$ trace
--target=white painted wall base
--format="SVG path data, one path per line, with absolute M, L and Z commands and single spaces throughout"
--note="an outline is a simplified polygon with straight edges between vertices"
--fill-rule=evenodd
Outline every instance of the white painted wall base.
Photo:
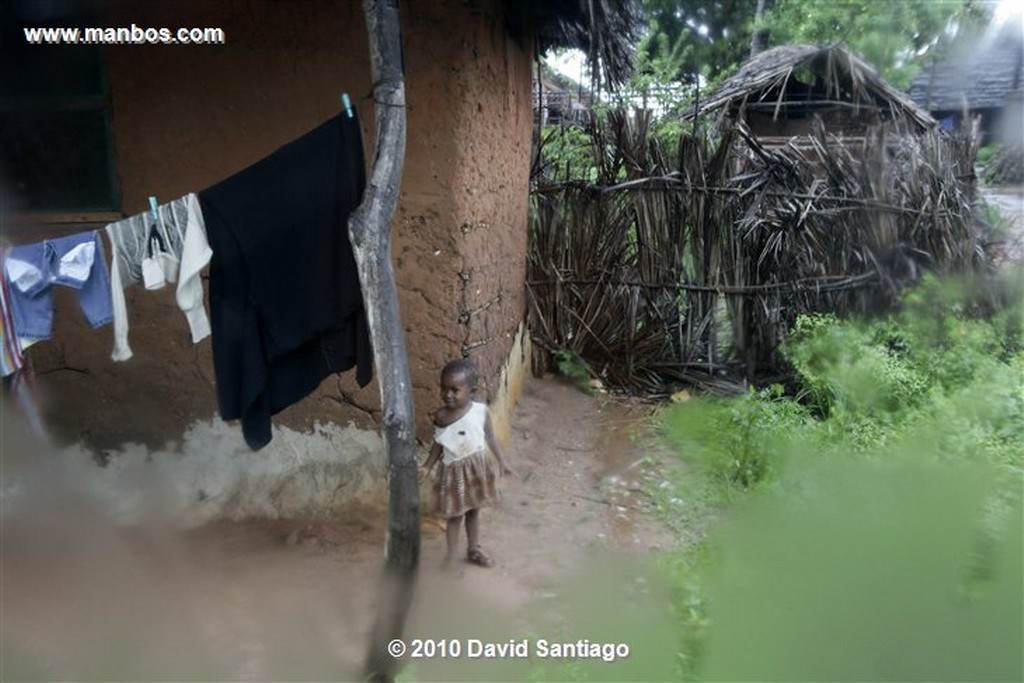
M 386 500 L 385 457 L 380 435 L 350 426 L 318 425 L 308 435 L 275 426 L 272 443 L 257 453 L 245 445 L 239 427 L 217 419 L 191 425 L 179 446 L 170 443 L 165 450 L 151 451 L 135 443 L 101 455 L 107 466 L 97 465 L 97 454 L 78 446 L 57 451 L 25 436 L 11 435 L 5 428 L 0 501 L 7 521 L 48 502 L 75 500 L 104 510 L 120 524 L 152 523 L 187 528 L 218 519 L 273 518 L 323 518 L 342 513 L 351 504 L 380 505 Z

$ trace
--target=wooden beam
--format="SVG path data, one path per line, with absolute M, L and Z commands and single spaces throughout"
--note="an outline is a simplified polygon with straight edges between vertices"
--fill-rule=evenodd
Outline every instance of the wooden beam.
M 399 312 L 397 290 L 391 260 L 390 232 L 404 164 L 406 129 L 404 78 L 401 56 L 400 16 L 398 0 L 363 0 L 363 9 L 368 31 L 377 136 L 373 163 L 363 200 L 350 219 L 349 230 L 367 312 L 382 403 L 382 430 L 388 458 L 389 512 L 385 562 L 376 617 L 366 662 L 364 680 L 392 681 L 402 662 L 389 654 L 387 644 L 401 637 L 412 598 L 420 551 L 419 510 L 414 411 L 406 345 Z

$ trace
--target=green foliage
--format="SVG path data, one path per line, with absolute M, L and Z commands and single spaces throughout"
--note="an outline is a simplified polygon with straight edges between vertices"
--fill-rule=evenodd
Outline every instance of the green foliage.
M 676 667 L 677 678 L 689 681 L 697 679 L 709 627 L 707 584 L 709 571 L 712 565 L 710 547 L 707 543 L 696 548 L 693 552 L 671 554 L 662 559 L 661 568 L 672 591 L 671 598 L 675 607 L 676 629 L 682 639 L 677 656 Z
M 859 450 L 886 443 L 921 421 L 934 416 L 944 402 L 979 385 L 995 388 L 1007 377 L 1012 377 L 1014 357 L 1022 346 L 1019 306 L 1012 306 L 982 318 L 983 305 L 965 298 L 962 288 L 929 277 L 906 296 L 903 310 L 889 319 L 867 323 L 842 322 L 827 316 L 800 318 L 783 353 L 798 373 L 799 399 L 824 420 L 822 426 L 830 435 L 840 431 L 852 437 L 849 444 Z M 1018 293 L 1012 288 L 1004 295 L 1011 301 Z
M 664 72 L 670 79 L 692 84 L 702 75 L 706 76 L 734 69 L 748 57 L 757 0 L 710 0 L 698 3 L 681 3 L 676 0 L 644 0 L 643 6 L 648 18 L 648 35 L 640 47 L 641 59 L 664 61 Z
M 948 31 L 964 29 L 987 21 L 991 9 L 970 0 L 939 2 L 932 0 L 901 0 L 897 2 L 881 2 L 874 0 L 777 0 L 764 17 L 764 27 L 768 30 L 770 46 L 794 43 L 825 44 L 844 43 L 867 60 L 882 76 L 901 89 L 907 88 L 923 60 L 932 58 L 949 38 Z
M 941 56 L 956 33 L 975 29 L 989 21 L 992 5 L 971 0 L 908 0 L 890 1 L 868 0 L 767 0 L 765 15 L 756 27 L 768 31 L 768 47 L 792 43 L 828 44 L 843 42 L 867 59 L 882 75 L 901 88 L 905 88 L 922 62 Z M 670 0 L 644 0 L 643 6 L 648 19 L 648 29 L 637 51 L 638 79 L 660 83 L 677 82 L 693 86 L 700 80 L 713 81 L 733 73 L 748 57 L 755 24 L 757 0 L 724 1 L 720 0 L 698 3 L 682 3 Z
M 986 183 L 992 185 L 1018 184 L 1024 181 L 1024 148 L 1017 146 L 999 146 L 993 155 L 985 162 L 983 176 Z
M 1018 504 L 987 534 L 979 528 L 979 515 L 992 486 L 986 467 L 932 463 L 902 449 L 884 461 L 855 460 L 815 463 L 813 458 L 784 477 L 785 495 L 759 497 L 725 523 L 716 539 L 718 560 L 708 577 L 709 621 L 698 673 L 704 680 L 839 681 L 942 680 L 946 681 L 1021 680 L 1022 673 L 1022 511 Z
M 999 146 L 993 143 L 989 143 L 979 148 L 976 155 L 976 162 L 983 166 L 997 153 Z
M 617 96 L 618 104 L 627 108 L 631 105 L 664 113 L 674 111 L 689 97 L 692 87 L 683 83 L 686 79 L 679 76 L 686 71 L 686 63 L 694 47 L 685 34 L 671 35 L 659 29 L 657 18 L 652 20 L 651 29 L 641 41 L 637 49 L 633 76 Z
M 575 126 L 550 126 L 543 131 L 541 149 L 543 157 L 543 175 L 548 181 L 576 180 L 597 181 L 599 173 L 595 158 L 595 150 L 593 141 L 590 135 L 585 129 Z
M 1012 275 L 984 286 L 929 279 L 906 295 L 903 310 L 881 321 L 841 321 L 832 316 L 801 317 L 784 349 L 796 373 L 797 394 L 790 396 L 775 387 L 728 399 L 698 399 L 663 410 L 661 426 L 680 463 L 652 496 L 672 526 L 692 525 L 692 506 L 720 520 L 705 543 L 687 546 L 667 563 L 676 588 L 676 610 L 687 631 L 679 642 L 684 677 L 713 679 L 836 680 L 928 679 L 953 675 L 959 679 L 1021 679 L 1021 484 L 1024 479 L 1024 278 Z M 863 651 L 891 654 L 864 660 Z
M 801 433 L 809 418 L 805 409 L 797 403 L 784 397 L 780 386 L 773 386 L 759 391 L 753 390 L 733 399 L 707 399 L 690 402 L 672 410 L 665 424 L 665 437 L 684 452 L 710 477 L 724 485 L 746 489 L 756 486 L 771 473 L 794 434 Z
M 594 375 L 588 365 L 575 351 L 564 349 L 556 352 L 554 358 L 559 374 L 568 379 L 582 391 L 588 394 L 593 392 L 591 385 Z
M 803 390 L 802 395 L 816 414 L 840 420 L 848 416 L 864 416 L 878 420 L 897 410 L 918 405 L 928 390 L 926 381 L 912 364 L 906 363 L 901 353 L 901 339 L 877 340 L 873 330 L 842 324 L 829 316 L 807 316 L 798 319 L 790 343 L 785 348 L 785 356 L 799 374 Z

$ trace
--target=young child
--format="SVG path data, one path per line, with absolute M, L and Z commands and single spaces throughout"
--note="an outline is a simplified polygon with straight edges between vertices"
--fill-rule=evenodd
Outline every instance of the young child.
M 482 567 L 493 567 L 493 560 L 479 545 L 479 509 L 496 499 L 496 471 L 488 455 L 488 450 L 495 455 L 502 474 L 513 474 L 495 437 L 489 412 L 485 404 L 471 400 L 478 383 L 477 369 L 469 359 L 457 359 L 446 364 L 441 373 L 441 397 L 443 405 L 435 415 L 435 439 L 428 458 L 418 471 L 421 482 L 439 460 L 443 463 L 435 484 L 438 514 L 446 518 L 447 562 L 453 557 L 457 549 L 460 527 L 464 516 L 468 545 L 467 560 Z

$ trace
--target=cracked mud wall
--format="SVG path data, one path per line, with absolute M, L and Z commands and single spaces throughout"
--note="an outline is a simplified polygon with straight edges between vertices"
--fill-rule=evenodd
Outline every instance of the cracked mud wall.
M 409 128 L 405 172 L 393 228 L 393 256 L 410 359 L 419 438 L 428 442 L 439 368 L 447 360 L 467 353 L 481 367 L 482 398 L 492 401 L 502 433 L 522 375 L 527 198 L 531 134 L 530 52 L 505 34 L 496 3 L 450 1 L 403 5 L 403 26 Z M 149 194 L 163 201 L 210 185 L 257 160 L 337 112 L 340 92 L 348 91 L 361 112 L 369 162 L 372 157 L 373 117 L 365 27 L 359 3 L 317 0 L 283 4 L 269 1 L 222 0 L 204 4 L 108 2 L 108 24 L 219 26 L 226 30 L 226 45 L 197 47 L 131 46 L 108 48 L 106 55 L 115 153 L 125 214 L 144 211 Z M 176 442 L 197 422 L 216 420 L 215 386 L 209 339 L 192 346 L 184 318 L 169 291 L 151 292 L 133 286 L 126 291 L 134 358 L 124 364 L 111 362 L 112 330 L 90 330 L 81 320 L 70 292 L 58 291 L 55 337 L 30 351 L 47 425 L 60 443 L 79 442 L 99 452 L 132 442 L 157 450 Z M 275 426 L 310 433 L 317 422 L 376 432 L 380 413 L 378 384 L 359 389 L 350 374 L 329 377 L 313 395 L 275 416 Z M 22 220 L 13 241 L 25 241 L 101 226 L 105 221 L 39 228 Z

